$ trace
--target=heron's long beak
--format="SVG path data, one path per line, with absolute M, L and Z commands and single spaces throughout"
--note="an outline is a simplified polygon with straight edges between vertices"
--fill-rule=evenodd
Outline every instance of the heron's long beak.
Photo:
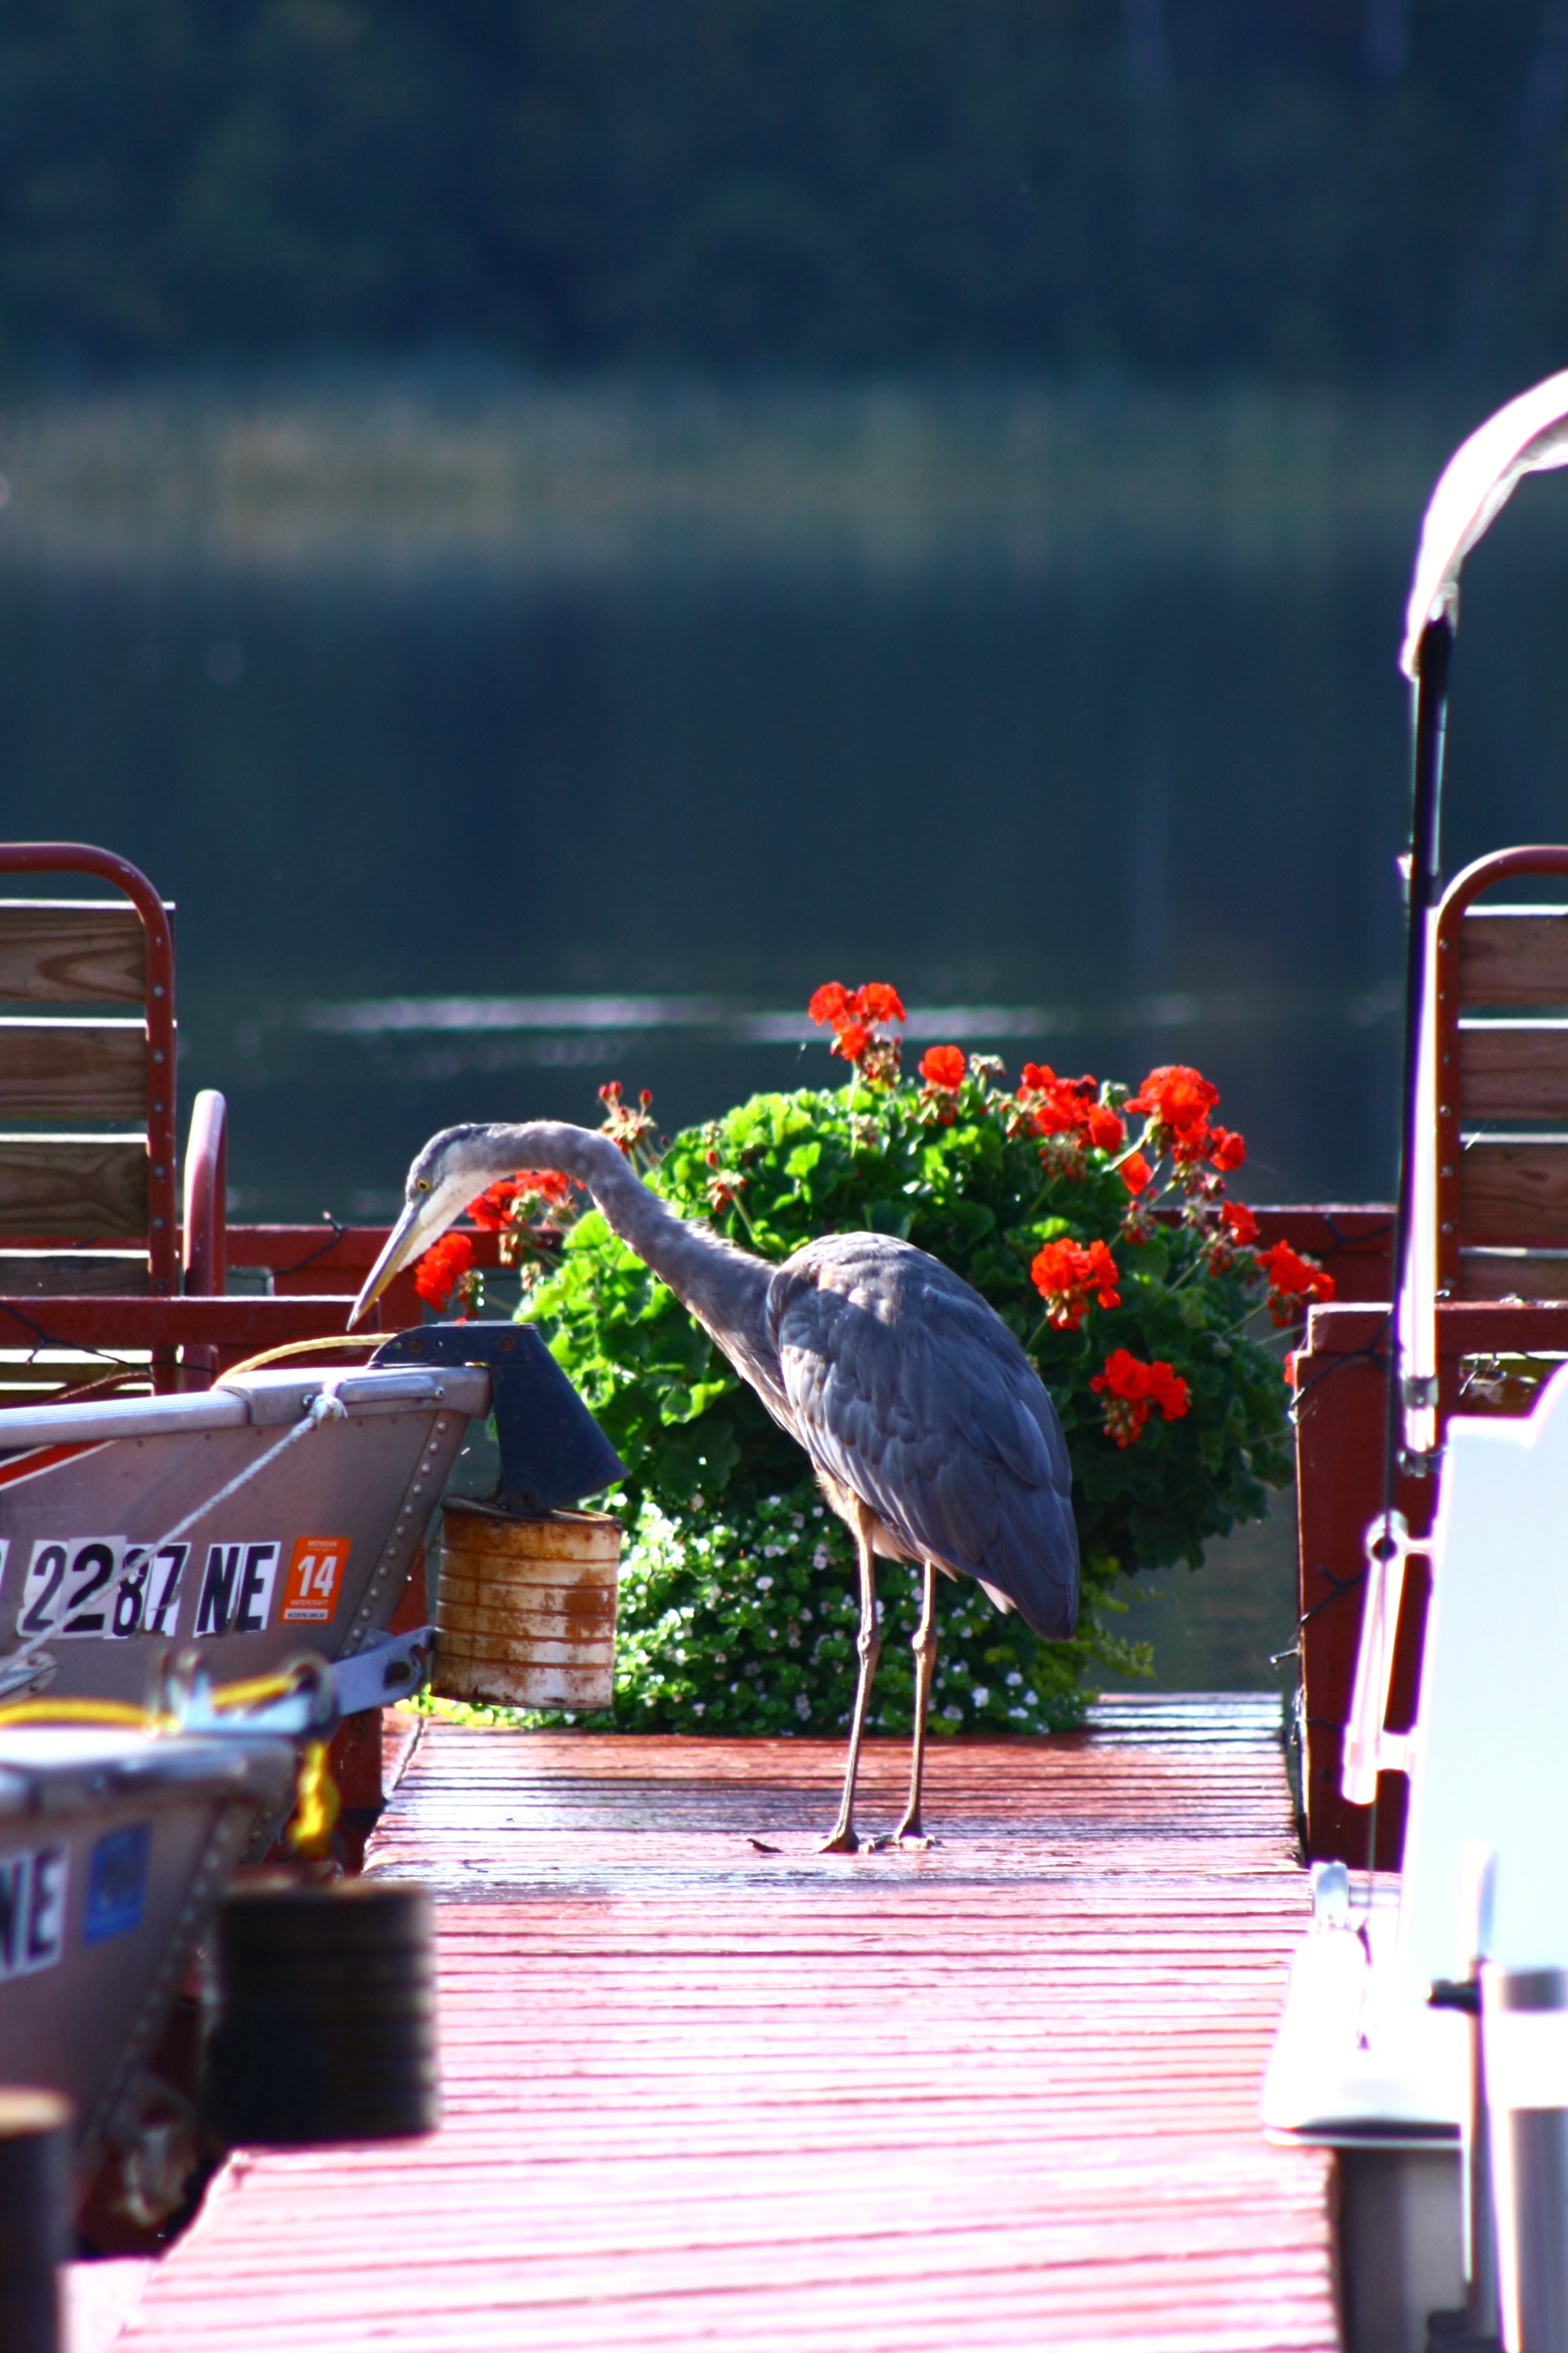
M 364 1283 L 346 1321 L 352 1331 L 405 1266 L 433 1242 L 451 1221 L 452 1212 L 442 1205 L 437 1192 L 406 1204 Z

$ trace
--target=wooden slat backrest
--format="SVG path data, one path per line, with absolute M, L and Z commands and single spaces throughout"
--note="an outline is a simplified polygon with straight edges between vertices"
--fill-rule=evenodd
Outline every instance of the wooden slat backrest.
M 90 1134 L 0 1134 L 0 1238 L 36 1243 L 47 1237 L 110 1242 L 146 1241 L 149 1219 L 149 1161 L 144 1141 Z
M 0 1001 L 40 1005 L 91 1004 L 142 1006 L 147 988 L 146 940 L 142 923 L 134 908 L 125 902 L 47 900 L 0 900 Z
M 1568 1297 L 1568 907 L 1541 902 L 1477 905 L 1482 892 L 1526 877 L 1568 878 L 1568 848 L 1547 846 L 1500 853 L 1466 870 L 1446 892 L 1437 917 L 1437 1246 L 1439 1297 Z
M 1460 999 L 1464 1006 L 1568 1008 L 1568 906 L 1521 904 L 1466 909 L 1459 925 L 1458 978 Z
M 36 1022 L 0 1018 L 0 1118 L 90 1121 L 125 1124 L 145 1119 L 147 1091 L 147 1045 L 145 1027 L 141 1021 L 112 1019 L 95 1021 L 69 1018 Z
M 13 1130 L 0 1137 L 0 1240 L 34 1244 L 142 1243 L 147 1252 L 147 1287 L 155 1294 L 178 1289 L 173 963 L 168 912 L 140 871 L 110 853 L 79 844 L 0 844 L 0 888 L 23 876 L 81 875 L 116 896 L 74 900 L 21 895 L 0 898 L 0 1116 Z M 30 1260 L 17 1280 L 53 1282 L 52 1264 Z M 0 1258 L 0 1295 L 7 1288 L 5 1263 Z

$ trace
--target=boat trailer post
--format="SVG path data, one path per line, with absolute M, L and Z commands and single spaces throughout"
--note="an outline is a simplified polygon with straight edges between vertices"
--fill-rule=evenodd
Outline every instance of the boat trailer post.
M 1416 1227 L 1423 1222 L 1420 1176 L 1431 1086 L 1429 991 L 1432 984 L 1434 913 L 1441 892 L 1441 793 L 1453 626 L 1446 611 L 1428 622 L 1420 638 L 1414 699 L 1412 819 L 1406 871 L 1407 921 L 1400 1168 L 1393 1254 L 1394 1309 L 1386 1398 L 1384 1522 L 1386 1527 L 1398 1473 L 1424 1475 L 1432 1469 L 1436 1448 L 1436 1362 L 1432 1317 L 1415 1314 L 1417 1275 L 1423 1298 L 1430 1307 L 1431 1269 L 1417 1269 Z

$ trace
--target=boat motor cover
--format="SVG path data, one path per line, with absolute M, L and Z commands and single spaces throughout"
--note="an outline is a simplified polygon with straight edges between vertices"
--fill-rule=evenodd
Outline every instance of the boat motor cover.
M 534 1326 L 525 1324 L 475 1320 L 429 1324 L 400 1334 L 375 1354 L 374 1368 L 400 1365 L 483 1365 L 489 1373 L 505 1509 L 531 1517 L 574 1506 L 626 1476 L 625 1466 Z

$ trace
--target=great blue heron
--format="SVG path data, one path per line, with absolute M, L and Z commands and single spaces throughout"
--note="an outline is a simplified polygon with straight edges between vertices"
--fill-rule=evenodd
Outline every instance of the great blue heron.
M 609 1225 L 671 1289 L 780 1425 L 805 1450 L 826 1499 L 855 1535 L 858 1558 L 858 1679 L 843 1791 L 837 1823 L 822 1852 L 855 1852 L 854 1796 L 864 1722 L 879 1648 L 873 1555 L 921 1564 L 922 1605 L 913 1641 L 916 1702 L 909 1803 L 893 1840 L 922 1845 L 921 1788 L 926 1719 L 936 1657 L 935 1573 L 973 1577 L 1003 1611 L 1016 1608 L 1037 1635 L 1066 1640 L 1077 1624 L 1078 1554 L 1066 1445 L 1054 1406 L 1015 1335 L 976 1292 L 931 1256 L 900 1240 L 869 1231 L 825 1235 L 774 1266 L 680 1217 L 642 1183 L 609 1135 L 562 1123 L 539 1122 L 448 1128 L 427 1143 L 411 1165 L 404 1209 L 356 1302 L 350 1323 L 358 1320 L 397 1272 L 441 1235 L 486 1187 L 520 1170 L 556 1169 L 585 1186 Z

